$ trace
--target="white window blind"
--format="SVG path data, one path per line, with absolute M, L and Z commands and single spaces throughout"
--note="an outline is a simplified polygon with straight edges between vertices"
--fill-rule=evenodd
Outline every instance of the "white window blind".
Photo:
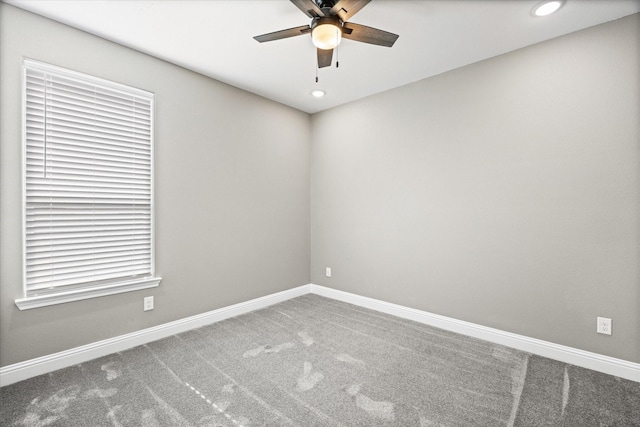
M 40 63 L 24 60 L 25 80 L 25 297 L 106 285 L 153 275 L 152 207 L 152 137 L 153 95 L 147 92 Z

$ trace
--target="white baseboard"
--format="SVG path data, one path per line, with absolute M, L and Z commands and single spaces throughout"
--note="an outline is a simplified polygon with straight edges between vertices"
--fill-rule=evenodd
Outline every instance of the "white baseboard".
M 317 285 L 311 284 L 310 292 L 319 295 L 345 302 L 435 327 L 506 346 L 530 353 L 634 381 L 640 382 L 640 364 L 578 349 L 524 336 L 464 321 L 366 297 Z
M 204 313 L 164 324 L 67 350 L 0 368 L 0 386 L 4 386 L 30 378 L 84 362 L 113 353 L 128 349 L 173 335 L 220 321 L 256 310 L 309 293 L 311 285 L 305 285 Z
M 33 377 L 114 353 L 243 314 L 303 295 L 312 293 L 454 332 L 514 348 L 523 351 L 627 379 L 640 382 L 640 364 L 585 351 L 487 327 L 419 310 L 313 284 L 309 284 L 186 318 L 105 340 L 0 368 L 0 385 L 4 386 Z

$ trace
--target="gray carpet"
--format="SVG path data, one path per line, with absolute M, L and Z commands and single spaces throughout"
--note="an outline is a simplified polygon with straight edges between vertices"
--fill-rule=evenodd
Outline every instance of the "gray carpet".
M 640 426 L 640 384 L 532 355 L 314 295 L 307 295 L 255 312 L 1 388 L 0 422 L 1 426 L 421 426 Z

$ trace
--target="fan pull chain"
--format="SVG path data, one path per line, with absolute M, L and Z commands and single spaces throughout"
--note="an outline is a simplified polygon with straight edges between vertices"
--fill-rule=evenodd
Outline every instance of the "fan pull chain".
M 336 53 L 336 68 L 339 68 L 339 49 L 337 45 L 335 49 Z
M 316 65 L 315 70 L 316 72 L 315 81 L 317 84 L 319 80 L 318 77 L 318 65 L 316 60 Z

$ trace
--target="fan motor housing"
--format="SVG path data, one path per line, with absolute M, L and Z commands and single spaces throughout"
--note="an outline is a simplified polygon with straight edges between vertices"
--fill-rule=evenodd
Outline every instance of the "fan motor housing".
M 336 1 L 334 0 L 315 0 L 315 2 L 321 10 L 322 9 L 326 8 L 330 9 L 334 7 L 336 3 Z
M 320 25 L 328 24 L 333 25 L 337 27 L 342 30 L 343 25 L 343 21 L 339 17 L 334 15 L 334 16 L 319 17 L 313 18 L 310 26 L 312 31 L 316 27 Z

